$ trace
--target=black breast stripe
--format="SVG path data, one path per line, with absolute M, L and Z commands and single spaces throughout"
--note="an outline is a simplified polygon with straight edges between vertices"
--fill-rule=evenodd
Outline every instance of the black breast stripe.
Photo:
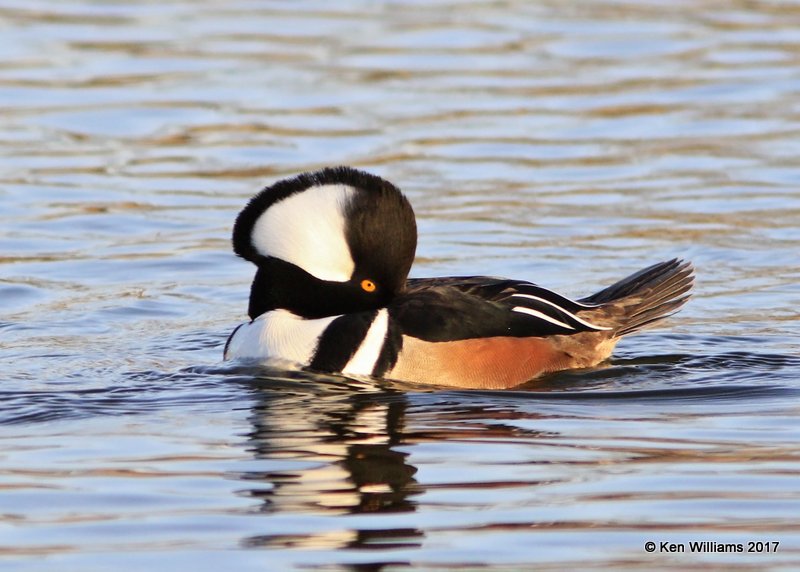
M 312 369 L 324 372 L 341 372 L 356 352 L 364 340 L 371 325 L 377 315 L 377 311 L 341 315 L 331 322 L 320 337 L 314 355 L 309 366 Z
M 244 325 L 244 323 L 238 325 L 231 333 L 226 341 L 223 352 L 223 359 L 227 359 L 227 355 L 229 347 L 237 331 Z
M 387 331 L 381 351 L 372 371 L 372 375 L 376 377 L 381 377 L 395 365 L 402 347 L 402 331 L 390 313 L 389 315 Z

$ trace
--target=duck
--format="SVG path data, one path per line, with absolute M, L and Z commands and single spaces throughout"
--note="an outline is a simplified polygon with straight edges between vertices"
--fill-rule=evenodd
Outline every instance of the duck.
M 464 389 L 506 389 L 523 386 L 554 372 L 595 367 L 609 358 L 620 339 L 659 322 L 678 311 L 689 299 L 695 278 L 692 263 L 677 258 L 651 265 L 589 296 L 575 300 L 529 281 L 476 275 L 423 278 L 409 278 L 417 244 L 416 216 L 408 199 L 394 184 L 376 175 L 344 165 L 307 172 L 275 182 L 252 197 L 235 219 L 231 241 L 235 254 L 257 266 L 249 294 L 248 321 L 233 329 L 224 347 L 224 360 L 248 360 L 328 374 Z

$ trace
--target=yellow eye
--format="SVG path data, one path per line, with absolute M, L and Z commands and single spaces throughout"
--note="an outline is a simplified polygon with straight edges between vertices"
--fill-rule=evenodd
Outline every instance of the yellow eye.
M 362 289 L 367 292 L 374 292 L 377 288 L 376 284 L 372 281 L 367 279 L 363 279 L 360 284 Z

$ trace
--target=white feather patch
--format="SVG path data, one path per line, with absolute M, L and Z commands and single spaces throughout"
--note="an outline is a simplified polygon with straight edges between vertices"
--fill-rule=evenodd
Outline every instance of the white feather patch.
M 388 311 L 384 309 L 379 310 L 359 348 L 343 369 L 341 373 L 352 375 L 371 375 L 383 347 L 388 328 Z
M 527 314 L 546 321 L 570 330 L 575 330 L 572 326 L 558 320 L 550 317 L 543 313 L 526 307 L 516 306 L 511 310 L 515 312 Z
M 592 329 L 599 330 L 609 330 L 613 328 L 599 326 L 582 319 L 573 313 L 554 303 L 543 298 L 528 294 L 517 293 L 512 295 L 512 297 L 526 298 L 538 301 L 546 304 L 557 309 L 566 314 L 579 323 Z
M 355 266 L 346 240 L 344 209 L 356 189 L 346 185 L 320 185 L 294 194 L 270 206 L 258 219 L 253 228 L 251 240 L 255 249 L 262 255 L 275 257 L 298 266 L 310 274 L 322 280 L 344 282 L 350 280 Z
M 225 359 L 247 358 L 284 360 L 305 366 L 309 365 L 316 349 L 319 338 L 332 321 L 340 316 L 334 316 L 317 319 L 305 319 L 283 309 L 266 312 L 251 322 L 244 324 L 236 330 L 228 346 Z

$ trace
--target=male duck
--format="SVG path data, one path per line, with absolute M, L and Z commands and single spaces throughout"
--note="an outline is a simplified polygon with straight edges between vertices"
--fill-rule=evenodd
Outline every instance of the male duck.
M 511 388 L 548 372 L 594 366 L 608 358 L 620 338 L 673 314 L 688 300 L 693 283 L 692 264 L 676 259 L 650 266 L 578 302 L 526 281 L 478 276 L 408 279 L 417 241 L 415 215 L 406 197 L 391 182 L 349 167 L 334 167 L 277 182 L 253 197 L 237 217 L 233 232 L 234 253 L 258 266 L 248 302 L 251 321 L 236 328 L 225 346 L 225 359 L 243 358 L 287 362 L 319 371 L 467 388 Z

